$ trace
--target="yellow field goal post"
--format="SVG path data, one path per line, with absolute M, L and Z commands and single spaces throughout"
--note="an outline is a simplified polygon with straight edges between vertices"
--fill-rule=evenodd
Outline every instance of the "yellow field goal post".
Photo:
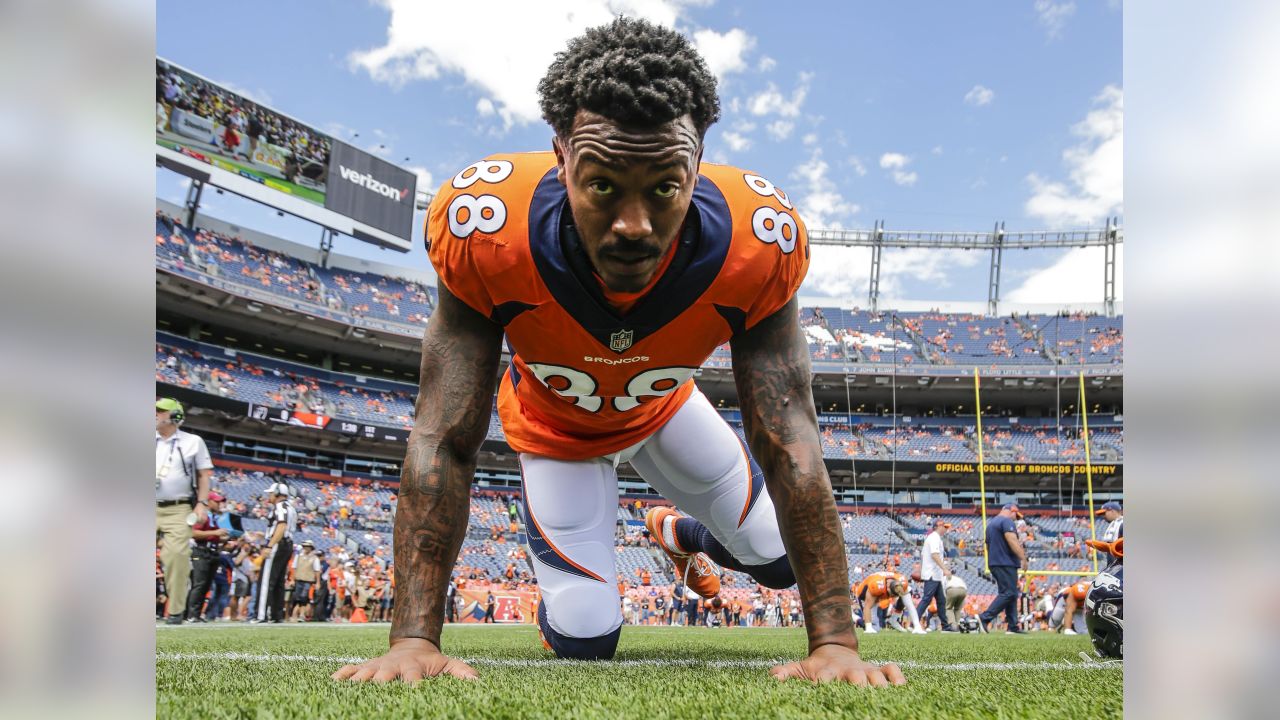
M 982 407 L 980 391 L 980 376 L 979 369 L 974 367 L 974 380 L 978 466 L 983 547 L 984 568 L 990 573 L 988 550 L 986 539 L 988 519 L 985 488 L 984 455 L 984 437 L 982 427 Z M 1088 426 L 1088 410 L 1086 402 L 1084 372 L 1078 374 L 1079 382 L 1079 399 L 1085 455 L 1085 471 L 1089 521 L 1091 539 L 1097 540 L 1095 507 L 1092 480 L 1092 471 L 1090 437 Z M 1087 551 L 1092 560 L 1092 570 L 1018 570 L 1023 579 L 1034 577 L 1091 577 L 1099 572 L 1097 551 L 1089 547 Z M 1062 411 L 1059 407 L 1057 421 L 1061 424 Z

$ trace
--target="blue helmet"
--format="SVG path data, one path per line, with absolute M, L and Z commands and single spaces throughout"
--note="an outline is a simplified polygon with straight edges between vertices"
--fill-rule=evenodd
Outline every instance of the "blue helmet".
M 1118 563 L 1113 565 L 1095 577 L 1085 600 L 1084 617 L 1094 649 L 1098 657 L 1122 659 L 1123 613 L 1123 565 Z

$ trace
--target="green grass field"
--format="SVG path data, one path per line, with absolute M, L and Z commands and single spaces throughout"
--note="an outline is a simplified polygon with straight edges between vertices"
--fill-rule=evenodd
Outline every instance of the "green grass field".
M 558 661 L 541 647 L 533 626 L 449 626 L 444 635 L 445 652 L 470 661 L 482 677 L 472 682 L 451 679 L 425 681 L 417 686 L 337 683 L 328 676 L 346 662 L 378 655 L 386 648 L 388 626 L 207 626 L 157 627 L 157 716 L 161 718 L 482 718 L 754 718 L 868 717 L 885 718 L 1073 717 L 1086 707 L 1092 717 L 1121 717 L 1124 674 L 1120 668 L 1085 664 L 1078 652 L 1090 650 L 1087 636 L 907 635 L 890 632 L 859 638 L 867 660 L 900 662 L 909 681 L 903 688 L 875 689 L 776 681 L 766 671 L 775 661 L 802 658 L 806 639 L 801 629 L 624 627 L 616 661 L 592 663 Z

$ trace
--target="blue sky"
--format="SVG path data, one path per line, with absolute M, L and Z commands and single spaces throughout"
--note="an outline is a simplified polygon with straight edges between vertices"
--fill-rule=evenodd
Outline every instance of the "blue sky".
M 491 153 L 548 149 L 551 132 L 538 116 L 535 85 L 554 53 L 569 38 L 617 13 L 641 15 L 679 29 L 694 40 L 721 81 L 722 120 L 708 134 L 706 158 L 740 166 L 768 177 L 791 195 L 811 228 L 867 228 L 879 219 L 896 229 L 987 230 L 999 219 L 1010 229 L 1098 227 L 1108 215 L 1122 215 L 1122 12 L 1119 2 L 1036 0 L 982 4 L 938 3 L 923 9 L 903 3 L 739 3 L 722 0 L 581 0 L 550 2 L 473 2 L 448 5 L 402 0 L 366 3 L 313 0 L 308 2 L 220 3 L 216 12 L 200 3 L 162 2 L 157 5 L 157 54 L 418 172 L 433 188 L 468 164 Z M 988 257 L 977 252 L 886 251 L 881 286 L 886 299 L 985 301 Z M 1102 296 L 1102 260 L 1098 250 L 1006 253 L 1004 297 L 1014 302 L 1096 303 Z M 818 248 L 803 294 L 865 301 L 869 257 L 863 250 Z M 315 245 L 320 230 L 229 195 L 211 197 L 206 211 L 249 227 Z M 404 255 L 341 239 L 336 251 L 421 269 L 427 266 L 418 222 L 413 252 Z M 157 170 L 157 196 L 180 201 L 179 179 Z

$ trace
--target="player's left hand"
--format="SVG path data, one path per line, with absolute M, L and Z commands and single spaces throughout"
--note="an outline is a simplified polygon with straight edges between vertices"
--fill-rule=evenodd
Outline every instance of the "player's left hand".
M 835 681 L 844 682 L 859 686 L 886 687 L 893 685 L 904 685 L 906 680 L 900 668 L 894 663 L 879 665 L 863 661 L 857 652 L 841 645 L 830 644 L 819 646 L 805 660 L 774 666 L 769 673 L 778 680 L 801 679 L 815 683 Z

